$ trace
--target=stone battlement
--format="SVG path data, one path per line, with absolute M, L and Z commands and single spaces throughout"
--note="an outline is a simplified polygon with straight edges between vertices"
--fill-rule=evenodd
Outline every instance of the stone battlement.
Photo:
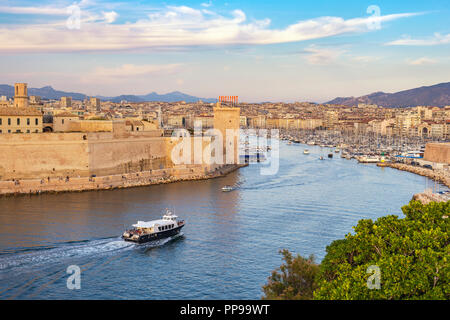
M 433 162 L 450 164 L 450 143 L 428 143 L 426 146 L 424 157 L 425 160 Z

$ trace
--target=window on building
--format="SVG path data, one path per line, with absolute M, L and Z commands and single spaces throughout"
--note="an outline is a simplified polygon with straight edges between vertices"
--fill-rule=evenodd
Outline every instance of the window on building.
M 0 133 L 2 133 L 2 130 L 0 128 Z
M 8 130 L 8 133 L 11 133 L 11 130 Z
M 35 125 L 38 125 L 39 124 L 39 120 L 37 117 L 35 120 Z
M 17 118 L 17 125 L 20 125 L 20 118 Z
M 64 119 L 61 120 L 62 124 L 64 124 Z
M 2 125 L 2 118 L 0 118 L 0 125 Z
M 8 118 L 8 125 L 11 125 L 11 118 Z
M 27 133 L 30 133 L 30 130 L 28 128 Z
M 21 131 L 22 130 L 18 129 L 17 128 L 16 133 L 21 133 Z
M 30 125 L 30 118 L 27 118 L 27 125 Z

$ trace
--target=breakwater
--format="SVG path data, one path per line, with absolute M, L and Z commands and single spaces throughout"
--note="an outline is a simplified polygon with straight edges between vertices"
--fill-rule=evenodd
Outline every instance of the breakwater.
M 107 190 L 111 189 L 135 187 L 171 183 L 181 181 L 201 180 L 215 178 L 223 176 L 244 166 L 245 165 L 225 165 L 208 171 L 203 168 L 170 168 L 132 173 L 93 177 L 65 177 L 42 179 L 33 179 L 9 181 L 0 181 L 0 196 L 66 192 L 77 192 L 95 190 Z
M 441 183 L 449 188 L 450 188 L 450 174 L 443 171 L 439 171 L 426 168 L 399 163 L 385 163 L 384 166 L 386 166 L 400 170 L 405 171 L 406 171 L 427 177 Z

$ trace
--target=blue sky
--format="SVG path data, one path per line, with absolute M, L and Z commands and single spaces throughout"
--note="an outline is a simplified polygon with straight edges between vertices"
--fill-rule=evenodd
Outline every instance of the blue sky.
M 450 4 L 446 1 L 254 1 L 113 1 L 109 0 L 49 1 L 0 0 L 0 67 L 2 71 L 2 83 L 28 82 L 30 87 L 52 85 L 55 89 L 77 91 L 92 95 L 142 94 L 154 91 L 164 93 L 176 90 L 203 97 L 216 97 L 220 95 L 238 95 L 243 101 L 308 101 L 323 102 L 338 96 L 356 96 L 378 91 L 392 92 L 415 87 L 450 81 Z

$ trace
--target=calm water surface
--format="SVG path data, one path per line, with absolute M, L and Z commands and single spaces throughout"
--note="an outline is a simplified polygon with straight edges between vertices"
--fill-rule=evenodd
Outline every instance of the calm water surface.
M 253 165 L 218 179 L 119 190 L 9 198 L 0 198 L 0 299 L 259 299 L 262 295 L 261 289 L 273 269 L 282 264 L 278 250 L 285 248 L 303 255 L 315 254 L 319 262 L 324 256 L 326 246 L 333 240 L 343 238 L 361 218 L 375 219 L 386 214 L 401 215 L 401 206 L 407 204 L 414 193 L 420 192 L 434 183 L 420 176 L 387 168 L 357 164 L 355 160 L 345 160 L 336 155 L 332 160 L 318 161 L 320 155 L 326 156 L 328 149 L 307 146 L 311 155 L 303 155 L 304 145 L 288 145 L 280 142 L 280 170 L 275 176 L 260 176 L 260 165 Z M 120 236 L 124 229 L 137 221 L 158 219 L 167 206 L 187 222 L 182 235 L 176 238 L 139 246 L 121 241 Z M 66 284 L 68 276 L 66 269 L 71 265 L 78 265 L 81 269 L 81 290 L 68 290 Z M 220 190 L 223 185 L 241 183 L 241 188 L 225 194 Z

